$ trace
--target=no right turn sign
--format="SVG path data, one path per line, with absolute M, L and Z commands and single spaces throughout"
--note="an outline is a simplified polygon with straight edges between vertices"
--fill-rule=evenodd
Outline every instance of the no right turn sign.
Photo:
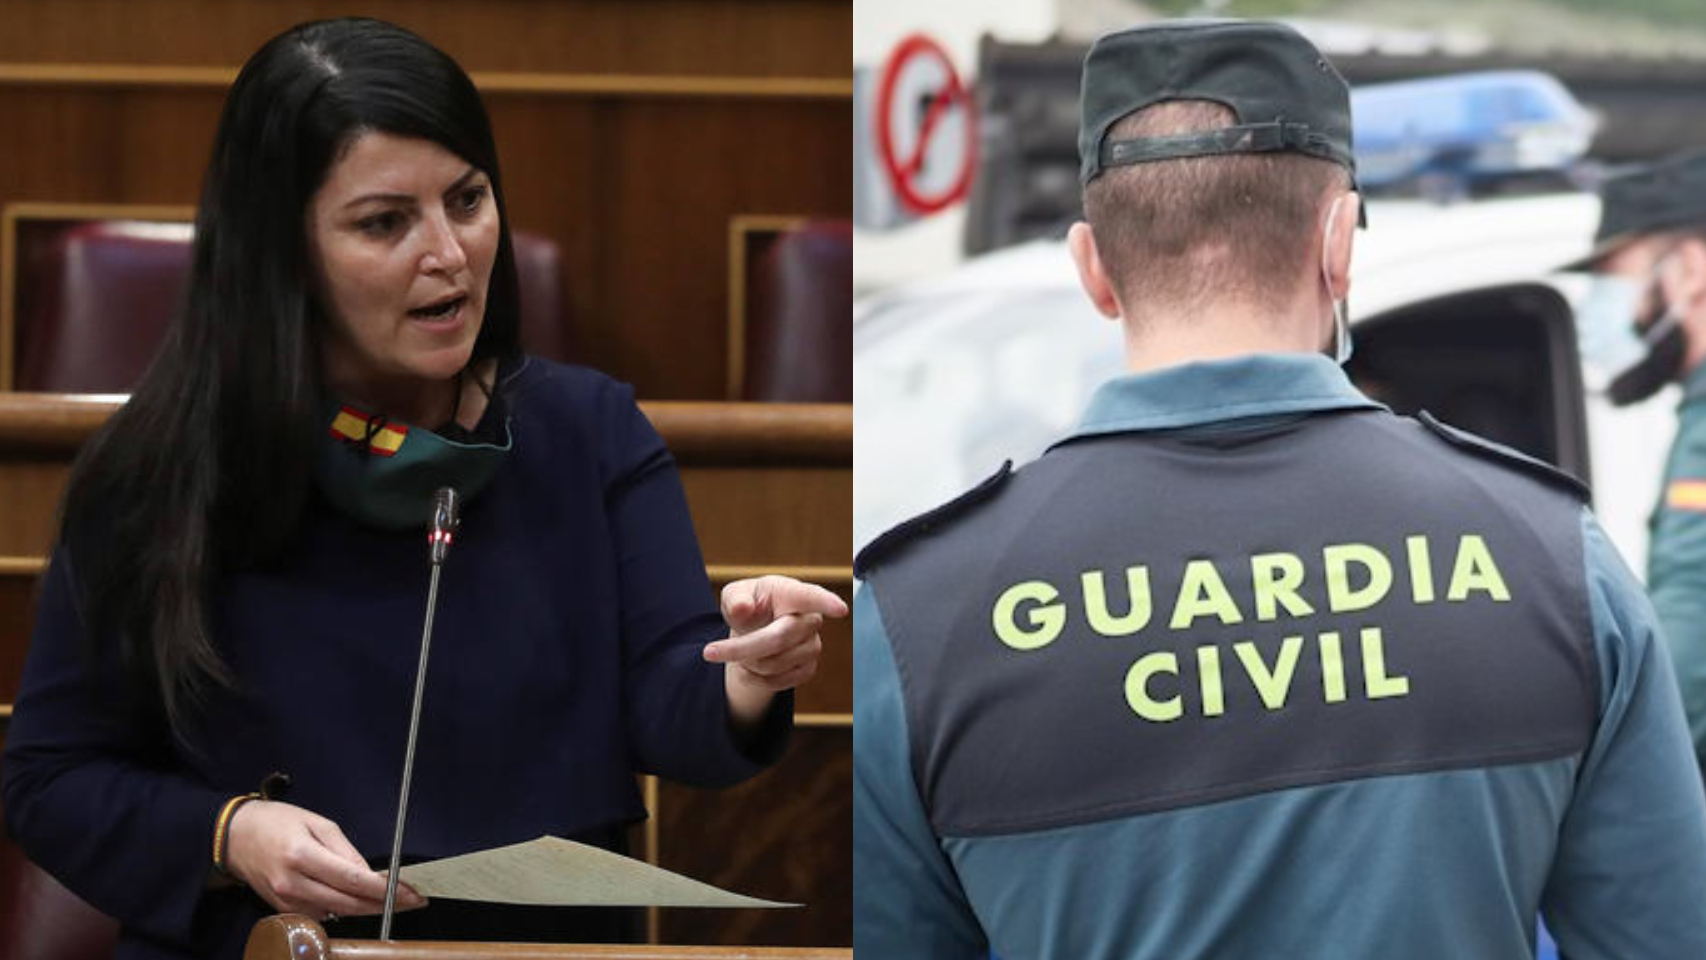
M 976 128 L 972 95 L 941 46 L 926 36 L 914 34 L 901 41 L 876 73 L 874 94 L 864 109 L 874 155 L 875 170 L 864 173 L 898 208 L 898 218 L 874 217 L 904 221 L 932 214 L 962 200 L 969 190 L 976 163 Z

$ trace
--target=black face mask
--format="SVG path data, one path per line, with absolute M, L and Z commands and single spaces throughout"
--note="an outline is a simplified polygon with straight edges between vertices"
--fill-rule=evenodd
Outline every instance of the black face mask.
M 1687 350 L 1687 339 L 1679 317 L 1668 308 L 1642 334 L 1648 349 L 1645 356 L 1614 379 L 1607 388 L 1607 397 L 1615 406 L 1627 406 L 1649 398 L 1669 383 L 1681 377 Z

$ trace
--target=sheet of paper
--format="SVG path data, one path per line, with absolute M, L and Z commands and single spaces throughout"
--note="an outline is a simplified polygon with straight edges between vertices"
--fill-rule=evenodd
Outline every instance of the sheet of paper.
M 572 906 L 791 907 L 800 905 L 759 899 L 736 894 L 609 851 L 548 835 L 532 841 L 403 867 L 398 876 L 425 896 L 503 903 Z

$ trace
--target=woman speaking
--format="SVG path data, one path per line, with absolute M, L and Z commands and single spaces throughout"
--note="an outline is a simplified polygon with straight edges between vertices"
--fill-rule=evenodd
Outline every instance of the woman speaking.
M 716 610 L 673 461 L 626 386 L 590 370 L 529 358 L 519 350 L 516 270 L 494 140 L 477 90 L 453 60 L 410 32 L 374 20 L 307 23 L 267 42 L 241 70 L 225 105 L 200 201 L 187 299 L 164 346 L 133 395 L 85 448 L 72 473 L 3 762 L 6 825 L 31 858 L 122 925 L 118 958 L 238 957 L 256 919 L 281 910 L 328 918 L 338 936 L 370 932 L 386 880 L 370 866 L 388 857 L 427 591 L 427 528 L 437 487 L 456 488 L 463 520 L 441 584 L 404 850 L 408 862 L 554 835 L 620 850 L 626 825 L 644 816 L 634 775 L 647 772 L 706 786 L 740 781 L 780 755 L 791 721 L 791 689 L 816 669 L 821 618 L 846 614 L 841 600 L 821 588 L 778 577 L 730 584 Z M 625 913 L 426 903 L 403 886 L 397 928 L 401 935 L 580 941 L 622 938 Z

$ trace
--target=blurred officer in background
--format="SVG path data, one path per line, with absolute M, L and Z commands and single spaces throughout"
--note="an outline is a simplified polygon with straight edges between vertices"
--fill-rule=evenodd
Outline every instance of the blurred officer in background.
M 1603 208 L 1593 253 L 1580 264 L 1594 271 L 1596 281 L 1578 313 L 1583 360 L 1608 378 L 1606 394 L 1618 406 L 1648 399 L 1669 382 L 1683 384 L 1676 437 L 1665 470 L 1662 492 L 1652 518 L 1647 584 L 1673 658 L 1698 758 L 1706 765 L 1706 377 L 1701 360 L 1706 359 L 1706 152 L 1691 152 L 1611 178 L 1602 187 Z
M 1338 72 L 1290 27 L 1243 21 L 1169 21 L 1102 37 L 1085 61 L 1080 146 L 1087 218 L 1068 237 L 1087 295 L 1123 328 L 1130 374 L 1101 387 L 1077 431 L 1020 471 L 1004 469 L 964 497 L 877 538 L 856 562 L 855 930 L 857 954 L 889 959 L 1194 957 L 1533 958 L 1540 912 L 1570 958 L 1706 957 L 1706 812 L 1674 683 L 1650 604 L 1584 505 L 1584 488 L 1548 467 L 1434 422 L 1403 419 L 1356 391 L 1339 366 L 1350 350 L 1342 311 L 1361 200 L 1355 192 L 1348 91 Z

